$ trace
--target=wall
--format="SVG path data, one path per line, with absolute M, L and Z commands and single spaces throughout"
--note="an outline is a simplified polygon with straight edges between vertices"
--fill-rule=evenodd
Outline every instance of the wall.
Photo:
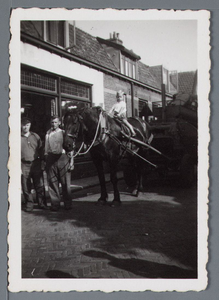
M 108 112 L 112 106 L 116 101 L 116 92 L 121 89 L 122 90 L 128 95 L 126 97 L 127 101 L 127 116 L 131 116 L 132 112 L 131 95 L 131 85 L 129 82 L 121 80 L 119 78 L 104 74 L 104 92 L 105 110 Z M 161 94 L 157 93 L 145 88 L 137 86 L 134 86 L 134 115 L 138 117 L 138 106 L 139 98 L 142 99 L 147 100 L 149 104 L 149 106 L 152 110 L 152 102 L 158 102 L 162 101 L 161 96 Z
M 104 101 L 103 78 L 103 73 L 69 60 L 61 57 L 57 55 L 31 45 L 26 43 L 21 42 L 21 63 L 56 74 L 64 76 L 74 80 L 77 80 L 83 82 L 88 83 L 92 85 L 92 97 L 93 105 L 99 105 L 104 106 Z
M 131 97 L 129 96 L 130 92 L 130 83 L 127 82 L 119 79 L 119 78 L 104 74 L 104 94 L 105 110 L 108 112 L 116 101 L 116 93 L 118 90 L 122 90 L 123 92 L 127 94 L 127 112 L 128 116 L 131 116 Z

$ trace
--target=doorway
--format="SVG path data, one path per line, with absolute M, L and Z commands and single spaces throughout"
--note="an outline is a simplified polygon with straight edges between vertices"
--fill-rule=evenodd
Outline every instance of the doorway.
M 32 123 L 31 127 L 31 131 L 32 131 L 38 134 L 42 140 L 44 140 L 46 132 L 50 127 L 50 120 L 52 115 L 54 115 L 58 114 L 57 99 L 56 97 L 52 96 L 48 96 L 31 92 L 22 92 L 21 95 L 21 116 L 27 117 L 31 119 Z

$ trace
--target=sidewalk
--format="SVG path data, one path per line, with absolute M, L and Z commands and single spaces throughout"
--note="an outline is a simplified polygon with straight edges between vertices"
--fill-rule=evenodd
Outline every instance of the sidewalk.
M 89 177 L 77 179 L 73 179 L 71 183 L 71 187 L 72 191 L 77 191 L 83 189 L 84 189 L 92 187 L 99 185 L 99 180 L 97 175 L 95 176 Z M 123 178 L 123 172 L 121 171 L 117 173 L 117 176 L 118 180 L 124 179 Z M 110 182 L 110 175 L 108 172 L 105 176 L 106 183 Z
M 77 179 L 73 179 L 71 182 L 71 189 L 73 192 L 88 188 L 93 187 L 99 185 L 99 180 L 97 174 L 96 176 L 81 178 Z M 44 180 L 46 194 L 48 191 L 48 187 L 46 174 L 44 171 Z M 121 171 L 117 173 L 117 176 L 118 180 L 124 179 L 123 178 L 123 172 Z M 110 175 L 108 172 L 105 176 L 106 183 L 110 182 Z M 61 185 L 60 183 L 60 187 L 61 189 Z
M 72 192 L 76 192 L 81 190 L 97 186 L 99 185 L 99 180 L 97 174 L 96 176 L 86 177 L 85 178 L 73 179 L 71 182 L 71 190 Z M 43 173 L 45 189 L 46 198 L 49 199 L 48 190 L 47 176 L 45 172 Z M 124 179 L 123 178 L 123 172 L 121 171 L 117 173 L 117 176 L 118 180 Z M 110 182 L 110 175 L 108 172 L 105 176 L 106 183 Z M 36 200 L 36 196 L 35 191 L 33 188 L 31 192 L 32 193 L 34 200 L 35 202 Z M 22 191 L 21 194 L 21 200 L 23 204 L 23 200 L 24 202 Z M 61 184 L 59 184 L 60 189 L 60 193 L 62 191 Z

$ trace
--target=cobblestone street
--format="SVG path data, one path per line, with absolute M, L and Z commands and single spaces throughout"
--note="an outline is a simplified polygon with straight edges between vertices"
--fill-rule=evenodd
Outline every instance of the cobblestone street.
M 30 213 L 22 212 L 22 278 L 29 278 L 197 278 L 197 202 L 196 187 L 188 189 L 182 189 L 173 185 L 162 185 L 155 183 L 146 188 L 143 194 L 136 198 L 126 192 L 124 181 L 120 180 L 119 185 L 122 203 L 120 207 L 112 208 L 108 205 L 104 206 L 95 206 L 98 195 L 99 186 L 87 189 L 73 193 L 73 206 L 71 211 L 65 211 L 63 207 L 57 212 L 35 209 Z M 113 196 L 110 191 L 109 196 L 109 203 Z M 111 185 L 108 183 L 108 190 L 112 191 Z

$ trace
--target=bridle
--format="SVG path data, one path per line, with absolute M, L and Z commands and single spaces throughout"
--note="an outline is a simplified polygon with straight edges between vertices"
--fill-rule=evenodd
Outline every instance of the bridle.
M 74 151 L 69 152 L 68 156 L 72 158 L 74 158 L 78 156 L 84 155 L 88 153 L 94 145 L 95 141 L 96 142 L 101 122 L 103 116 L 102 111 L 101 111 L 99 115 L 99 118 L 95 133 L 94 137 L 92 141 L 92 142 L 88 148 L 85 152 L 81 152 L 82 149 L 85 143 L 84 142 L 84 141 L 82 142 L 80 147 L 78 151 L 74 154 L 72 152 Z M 78 125 L 76 132 L 74 134 L 68 133 L 67 136 L 73 139 L 73 150 L 75 147 L 75 141 L 77 138 L 79 133 L 80 127 L 82 124 L 83 120 L 83 116 L 78 113 L 77 118 L 78 116 L 78 120 L 73 124 L 79 123 L 79 127 Z M 84 123 L 83 126 L 85 126 Z

